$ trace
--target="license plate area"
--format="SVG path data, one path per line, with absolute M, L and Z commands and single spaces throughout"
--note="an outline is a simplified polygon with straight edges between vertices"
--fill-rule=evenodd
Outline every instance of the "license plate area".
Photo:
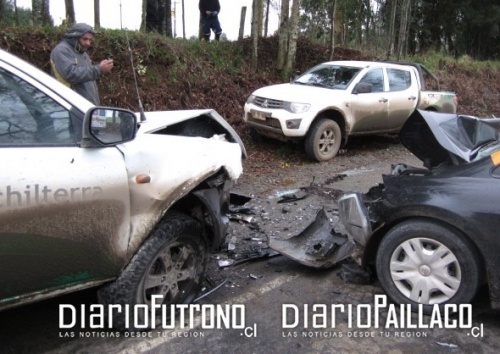
M 265 112 L 253 110 L 251 110 L 252 117 L 257 120 L 265 121 L 267 117 L 267 113 Z

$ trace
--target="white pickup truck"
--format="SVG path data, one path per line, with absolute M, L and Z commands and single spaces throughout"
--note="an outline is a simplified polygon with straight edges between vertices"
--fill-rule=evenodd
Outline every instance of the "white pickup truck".
M 406 120 L 416 108 L 456 114 L 457 98 L 454 92 L 434 91 L 427 91 L 424 78 L 431 78 L 439 89 L 439 80 L 422 64 L 360 61 L 333 61 L 317 65 L 290 83 L 269 86 L 258 89 L 249 97 L 244 107 L 244 121 L 258 134 L 280 140 L 304 142 L 307 157 L 320 162 L 332 159 L 337 153 L 340 147 L 346 144 L 349 136 L 398 132 Z
M 242 158 L 247 154 L 239 136 L 223 118 L 213 110 L 199 110 L 147 112 L 140 115 L 120 108 L 96 107 L 72 90 L 26 62 L 0 49 L 0 310 L 90 287 L 100 286 L 99 297 L 102 304 L 121 308 L 109 316 L 109 328 L 132 330 L 137 323 L 147 322 L 149 312 L 131 310 L 130 327 L 124 309 L 149 307 L 154 296 L 162 297 L 156 302 L 164 305 L 188 303 L 196 297 L 206 268 L 210 250 L 219 247 L 226 235 L 231 185 L 242 173 Z M 151 324 L 158 318 L 151 314 Z

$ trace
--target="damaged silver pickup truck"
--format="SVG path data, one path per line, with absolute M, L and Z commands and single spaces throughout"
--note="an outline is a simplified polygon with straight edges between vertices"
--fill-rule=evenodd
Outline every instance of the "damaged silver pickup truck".
M 99 296 L 102 303 L 128 306 L 149 305 L 153 295 L 162 295 L 165 304 L 190 302 L 196 295 L 207 264 L 209 250 L 218 247 L 224 239 L 228 225 L 229 189 L 242 172 L 242 160 L 247 154 L 238 135 L 221 116 L 212 110 L 164 112 L 143 112 L 139 115 L 124 109 L 94 106 L 82 97 L 43 72 L 7 52 L 0 50 L 0 255 L 0 310 L 93 286 L 101 286 Z M 123 328 L 123 315 L 115 314 L 115 328 Z
M 331 232 L 330 222 L 322 212 L 318 213 L 317 220 L 299 235 L 287 241 L 270 240 L 271 247 L 307 265 L 318 267 L 330 266 L 349 256 L 353 257 L 360 265 L 376 269 L 379 282 L 392 300 L 400 304 L 410 303 L 415 310 L 421 303 L 424 312 L 430 313 L 433 305 L 457 304 L 470 302 L 481 284 L 488 283 L 492 308 L 500 308 L 500 259 L 497 255 L 500 251 L 500 204 L 498 200 L 500 193 L 500 119 L 480 119 L 473 117 L 416 110 L 405 123 L 399 135 L 403 145 L 422 161 L 424 167 L 417 168 L 399 164 L 393 166 L 390 175 L 383 175 L 383 183 L 370 189 L 366 194 L 351 192 L 343 194 L 338 200 L 340 224 L 336 228 L 339 232 Z

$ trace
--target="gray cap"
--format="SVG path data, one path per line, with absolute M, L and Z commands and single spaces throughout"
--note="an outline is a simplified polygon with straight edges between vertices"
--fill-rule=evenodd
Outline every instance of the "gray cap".
M 68 30 L 64 35 L 63 37 L 68 39 L 73 38 L 78 38 L 82 37 L 85 33 L 90 33 L 94 34 L 96 33 L 93 28 L 89 25 L 84 23 L 78 23 L 69 28 Z

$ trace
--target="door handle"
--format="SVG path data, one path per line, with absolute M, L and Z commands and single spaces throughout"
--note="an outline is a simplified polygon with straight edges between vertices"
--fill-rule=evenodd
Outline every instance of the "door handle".
M 381 103 L 385 103 L 389 100 L 385 98 L 381 98 L 380 100 L 379 98 L 379 102 Z
M 411 96 L 407 99 L 410 100 L 414 100 L 417 98 L 415 96 Z

